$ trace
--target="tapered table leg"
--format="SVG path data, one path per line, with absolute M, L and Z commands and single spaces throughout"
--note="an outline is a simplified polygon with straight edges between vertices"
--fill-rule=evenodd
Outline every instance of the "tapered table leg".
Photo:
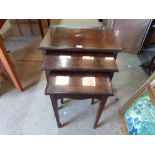
M 19 91 L 23 91 L 22 85 L 21 84 L 17 76 L 13 65 L 9 57 L 5 47 L 3 43 L 3 41 L 0 35 L 0 59 L 2 62 L 6 70 L 9 75 L 15 86 Z
M 106 96 L 104 97 L 103 97 L 99 106 L 98 111 L 96 117 L 95 123 L 94 124 L 94 128 L 97 128 L 98 122 L 103 111 L 108 97 Z
M 50 71 L 45 71 L 45 73 L 47 81 L 48 81 L 49 75 L 50 75 Z
M 58 128 L 59 128 L 63 125 L 61 125 L 58 111 L 58 105 L 57 100 L 54 95 L 50 95 L 51 100 L 54 112 L 56 119 Z

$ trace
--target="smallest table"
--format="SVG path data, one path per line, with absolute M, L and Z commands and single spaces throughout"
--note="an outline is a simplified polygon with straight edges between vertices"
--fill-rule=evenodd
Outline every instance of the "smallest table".
M 72 73 L 68 73 L 58 72 L 56 73 L 51 73 L 48 79 L 47 88 L 46 86 L 45 94 L 50 96 L 56 119 L 58 127 L 62 126 L 60 122 L 60 120 L 58 112 L 58 105 L 57 100 L 63 98 L 81 99 L 85 99 L 94 98 L 101 100 L 101 102 L 97 113 L 96 118 L 94 125 L 94 128 L 96 128 L 100 117 L 104 108 L 105 104 L 107 100 L 108 96 L 113 96 L 113 92 L 112 87 L 110 81 L 110 79 L 107 74 L 95 73 L 96 74 L 86 73 L 81 73 L 79 74 L 78 72 Z M 103 81 L 105 82 L 100 82 Z

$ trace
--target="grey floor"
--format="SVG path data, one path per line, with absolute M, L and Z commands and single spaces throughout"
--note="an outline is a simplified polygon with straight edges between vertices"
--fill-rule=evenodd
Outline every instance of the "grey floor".
M 99 126 L 97 129 L 93 129 L 93 125 L 95 118 L 96 113 L 98 106 L 98 102 L 94 105 L 90 105 L 90 100 L 72 100 L 66 99 L 64 105 L 59 104 L 59 112 L 62 123 L 67 123 L 64 127 L 59 129 L 57 128 L 55 119 L 49 97 L 44 95 L 44 91 L 46 84 L 46 80 L 44 72 L 40 70 L 42 59 L 42 55 L 38 48 L 41 38 L 39 37 L 26 36 L 24 37 L 10 37 L 6 42 L 8 48 L 13 49 L 10 55 L 15 65 L 16 70 L 19 77 L 25 90 L 23 93 L 17 92 L 13 85 L 7 76 L 3 84 L 0 88 L 0 134 L 61 134 L 66 134 L 64 135 L 73 134 L 105 134 L 109 135 L 122 134 L 121 127 L 118 118 L 118 111 L 120 107 L 124 104 L 147 78 L 147 76 L 143 70 L 139 66 L 141 63 L 137 55 L 125 53 L 121 53 L 118 55 L 117 62 L 119 70 L 119 73 L 115 73 L 113 80 L 113 85 L 115 89 L 115 96 L 109 98 L 108 102 L 100 120 Z M 60 24 L 79 24 L 96 25 L 101 26 L 101 24 L 97 22 L 97 20 L 80 21 L 70 20 L 63 20 Z M 120 99 L 117 101 L 114 99 L 118 97 Z

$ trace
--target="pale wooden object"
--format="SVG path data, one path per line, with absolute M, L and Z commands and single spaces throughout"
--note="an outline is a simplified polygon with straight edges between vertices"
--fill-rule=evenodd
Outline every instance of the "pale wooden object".
M 137 90 L 133 96 L 133 97 L 130 98 L 119 110 L 118 114 L 122 129 L 122 130 L 124 134 L 128 134 L 128 128 L 127 128 L 125 120 L 123 116 L 124 111 L 132 104 L 133 104 L 133 103 L 136 99 L 140 97 L 141 94 L 145 91 L 147 91 L 149 93 L 151 100 L 152 98 L 153 103 L 155 103 L 155 95 L 154 97 L 155 93 L 153 89 L 152 89 L 150 85 L 151 83 L 155 78 L 155 71 L 142 86 Z
M 4 47 L 3 41 L 1 35 L 0 36 L 0 59 L 4 66 L 12 81 L 17 89 L 17 90 L 22 91 L 23 91 L 23 89 L 21 84 L 16 74 L 15 70 L 11 61 L 6 50 L 5 45 Z

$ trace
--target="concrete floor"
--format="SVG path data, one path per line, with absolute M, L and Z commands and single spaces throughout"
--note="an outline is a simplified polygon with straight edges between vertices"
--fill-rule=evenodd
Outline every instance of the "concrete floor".
M 66 100 L 66 104 L 63 105 L 59 104 L 59 112 L 62 123 L 66 122 L 66 126 L 62 128 L 58 129 L 56 123 L 53 111 L 49 97 L 44 95 L 44 91 L 46 84 L 46 80 L 44 72 L 41 71 L 40 68 L 42 60 L 42 55 L 38 48 L 41 38 L 29 36 L 30 37 L 13 37 L 9 38 L 6 42 L 8 48 L 13 49 L 11 55 L 16 67 L 17 73 L 20 79 L 25 90 L 23 93 L 17 92 L 10 80 L 7 77 L 4 82 L 2 87 L 0 87 L 0 134 L 66 134 L 64 135 L 73 134 L 79 134 L 77 135 L 86 134 L 88 135 L 93 134 L 105 134 L 109 135 L 122 134 L 121 127 L 118 118 L 118 111 L 120 107 L 124 104 L 147 78 L 147 76 L 144 72 L 139 66 L 141 63 L 137 55 L 122 53 L 118 54 L 117 62 L 119 70 L 119 73 L 115 73 L 113 80 L 113 85 L 115 89 L 115 96 L 109 98 L 108 102 L 100 120 L 100 124 L 97 129 L 93 129 L 93 125 L 98 106 L 98 103 L 92 106 L 90 103 L 90 100 Z M 89 24 L 101 26 L 96 20 L 89 20 Z M 72 21 L 64 20 L 60 23 L 72 23 Z M 73 21 L 73 25 L 74 24 L 81 24 L 81 21 Z M 115 97 L 119 97 L 119 101 L 115 101 Z

